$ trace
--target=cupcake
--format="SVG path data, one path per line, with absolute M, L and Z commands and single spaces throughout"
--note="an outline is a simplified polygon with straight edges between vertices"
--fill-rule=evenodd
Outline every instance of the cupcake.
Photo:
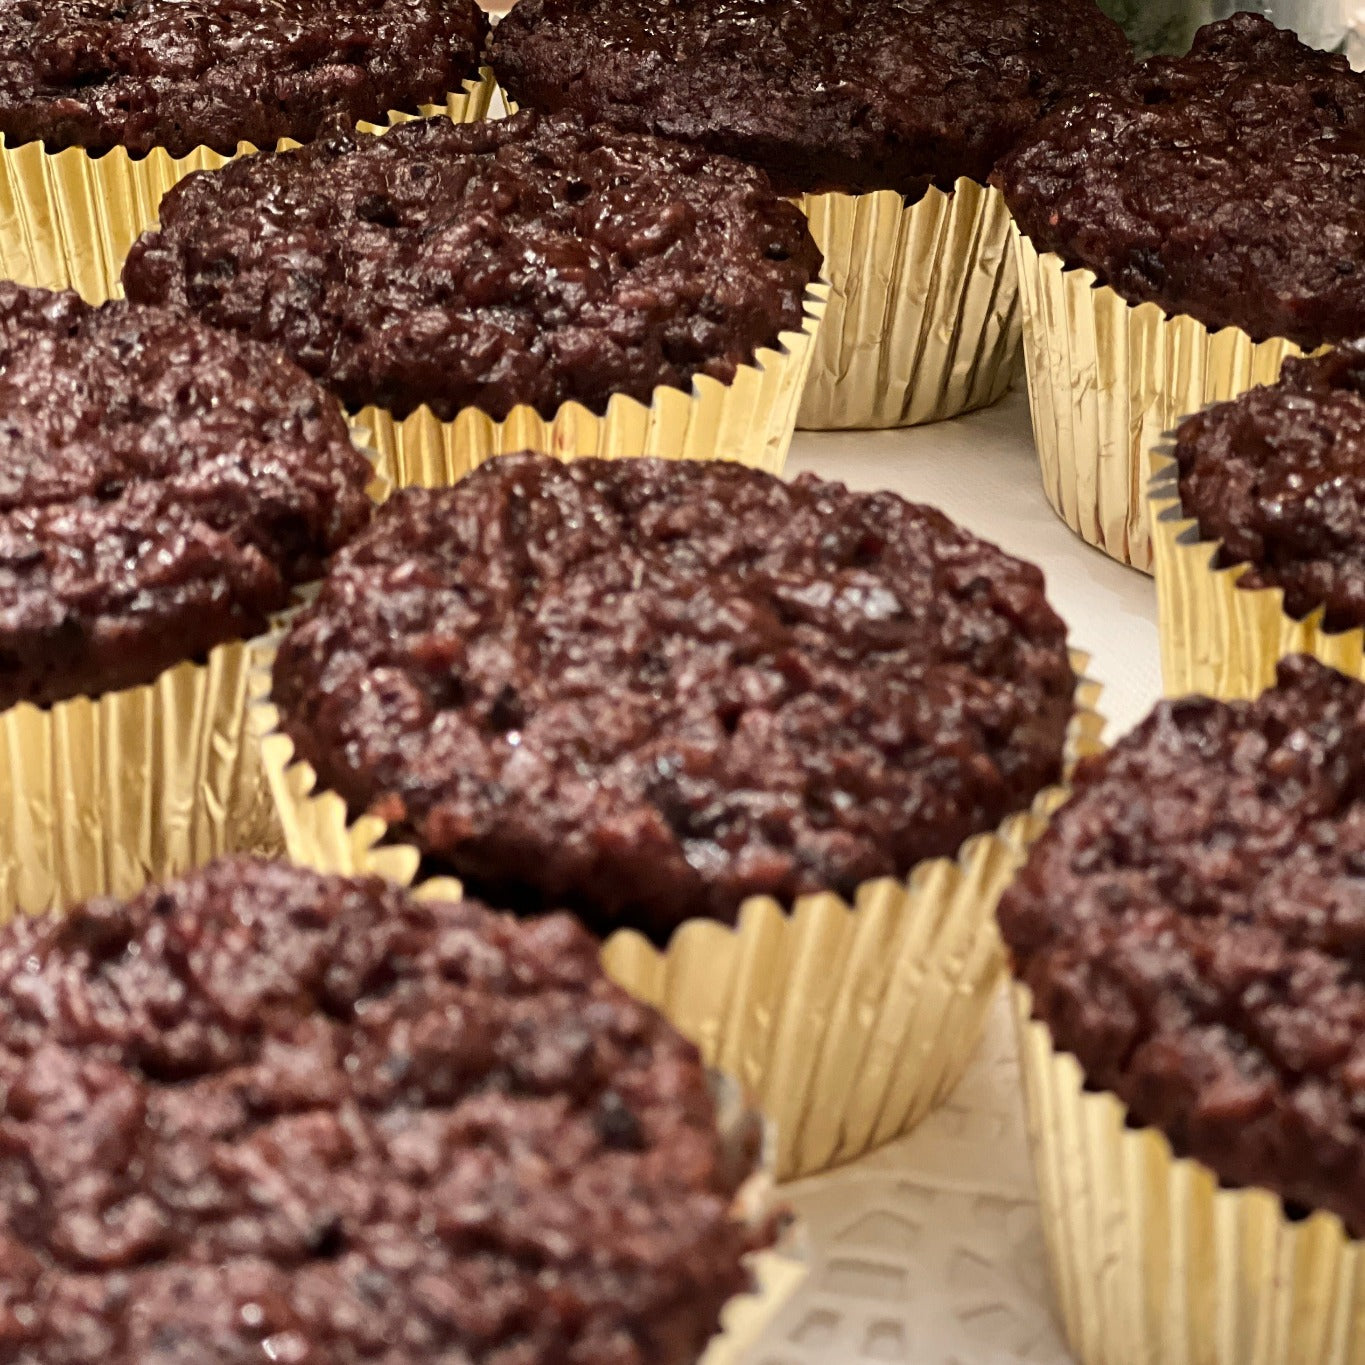
M 1090 0 L 963 0 L 948 6 L 921 0 L 834 0 L 795 9 L 783 0 L 522 0 L 492 34 L 487 53 L 503 86 L 520 103 L 543 110 L 572 110 L 595 122 L 676 138 L 759 165 L 804 207 L 825 260 L 832 300 L 798 421 L 811 428 L 891 427 L 941 419 L 997 400 L 1018 368 L 1017 288 L 1004 205 L 984 183 L 999 155 L 1065 93 L 1105 82 L 1129 60 L 1124 35 Z
M 1150 1365 L 1171 1360 L 1220 1365 L 1321 1365 L 1358 1359 L 1365 1288 L 1365 1004 L 1361 946 L 1361 850 L 1365 848 L 1365 686 L 1303 655 L 1281 662 L 1274 686 L 1250 703 L 1193 698 L 1165 703 L 1108 754 L 1080 766 L 1070 801 L 1056 814 L 999 907 L 1000 924 L 1014 963 L 1030 1131 L 1055 1287 L 1071 1349 L 1081 1365 Z
M 259 755 L 245 734 L 246 639 L 263 631 L 299 584 L 319 577 L 326 557 L 368 519 L 371 465 L 354 447 L 333 401 L 277 353 L 168 312 L 116 302 L 95 309 L 75 296 L 0 282 L 0 831 L 0 898 L 6 906 L 36 910 L 91 894 L 135 889 L 147 879 L 201 861 L 248 834 L 251 811 L 270 809 L 259 784 Z
M 173 1362 L 424 1362 L 693 1365 L 716 1330 L 722 1305 L 750 1286 L 744 1255 L 770 1238 L 770 1219 L 751 1227 L 731 1206 L 754 1161 L 753 1125 L 724 1133 L 697 1053 L 661 1019 L 606 981 L 592 939 L 566 915 L 520 924 L 473 904 L 417 899 L 377 879 L 349 880 L 247 859 L 227 859 L 125 901 L 93 900 L 64 915 L 12 920 L 0 933 L 1 1198 L 7 1211 L 0 1268 L 7 1358 L 19 1365 L 169 1365 Z
M 739 1074 L 777 1123 L 781 1174 L 815 1170 L 902 1132 L 946 1092 L 969 1058 L 1001 966 L 990 906 L 1017 853 L 1011 821 L 1061 780 L 1071 750 L 1094 739 L 1093 717 L 1081 717 L 1063 623 L 1046 602 L 1040 572 L 977 540 L 933 510 L 805 477 L 792 484 L 729 462 L 556 460 L 524 454 L 491 462 L 452 489 L 400 492 L 334 562 L 317 599 L 292 619 L 273 657 L 267 762 L 292 856 L 325 870 L 450 873 L 491 903 L 526 913 L 562 905 L 606 938 L 609 970 L 671 1016 L 716 1065 Z
M 1164 675 L 1169 693 L 1198 691 L 1224 697 L 1253 697 L 1272 682 L 1277 660 L 1296 652 L 1311 653 L 1347 674 L 1365 676 L 1365 342 L 1357 341 L 1313 358 L 1287 361 L 1278 384 L 1258 388 L 1187 419 L 1175 435 L 1172 464 L 1160 454 L 1151 494 Z
M 640 453 L 683 455 L 703 450 L 781 470 L 817 321 L 811 293 L 821 260 L 799 211 L 775 195 L 763 174 L 731 160 L 646 136 L 586 128 L 575 119 L 528 116 L 471 126 L 429 119 L 376 139 L 338 129 L 302 151 L 249 158 L 212 177 L 198 176 L 167 196 L 160 229 L 135 245 L 123 277 L 130 298 L 187 308 L 211 324 L 277 344 L 336 394 L 385 455 L 395 483 L 447 484 L 493 453 L 526 447 L 560 455 Z
M 1048 496 L 1072 529 L 1116 558 L 1150 570 L 1152 557 L 1145 499 L 1152 445 L 1184 415 L 1276 378 L 1285 356 L 1365 333 L 1365 76 L 1351 71 L 1344 57 L 1315 51 L 1258 16 L 1240 14 L 1202 29 L 1188 57 L 1152 59 L 1107 83 L 1103 91 L 1065 104 L 1019 143 L 994 174 L 1018 223 L 1026 357 L 1034 428 Z
M 159 199 L 171 185 L 195 169 L 214 169 L 242 151 L 315 137 L 328 117 L 343 115 L 353 123 L 388 123 L 390 115 L 445 112 L 456 118 L 483 118 L 492 83 L 473 84 L 486 22 L 473 0 L 130 0 L 0 0 L 0 274 L 26 283 L 77 290 L 94 303 L 116 293 L 121 264 L 132 241 L 155 221 Z

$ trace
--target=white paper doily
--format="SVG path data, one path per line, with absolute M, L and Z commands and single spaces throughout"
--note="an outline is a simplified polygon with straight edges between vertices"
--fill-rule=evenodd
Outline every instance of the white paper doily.
M 805 1221 L 811 1257 L 808 1278 L 770 1325 L 746 1365 L 1062 1365 L 1068 1359 L 1050 1316 L 1042 1245 L 1025 1145 L 1012 1040 L 1002 996 L 977 1063 L 949 1102 L 911 1137 L 843 1170 L 788 1187 L 787 1197 Z

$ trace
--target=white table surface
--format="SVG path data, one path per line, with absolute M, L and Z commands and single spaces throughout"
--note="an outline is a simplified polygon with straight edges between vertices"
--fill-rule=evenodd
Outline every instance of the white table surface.
M 784 1194 L 805 1221 L 809 1276 L 769 1325 L 745 1365 L 1065 1365 L 1068 1359 L 1052 1321 L 1012 1046 L 1002 1001 L 972 1068 L 950 1100 L 909 1138 L 838 1171 L 789 1186 Z M 979 534 L 1044 567 L 1051 600 L 1069 623 L 1073 645 L 1092 654 L 1091 674 L 1105 686 L 1100 705 L 1112 737 L 1141 720 L 1160 693 L 1152 581 L 1088 548 L 1056 518 L 1040 489 L 1024 394 L 1017 391 L 994 409 L 936 426 L 889 433 L 798 434 L 788 468 L 793 474 L 809 470 L 863 488 L 886 488 L 940 508 Z

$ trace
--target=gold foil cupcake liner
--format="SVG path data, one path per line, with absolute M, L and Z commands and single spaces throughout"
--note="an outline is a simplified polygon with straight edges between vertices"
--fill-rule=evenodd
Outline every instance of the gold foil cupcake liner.
M 0 277 L 54 289 L 73 288 L 89 302 L 100 303 L 121 295 L 121 269 L 133 242 L 156 223 L 160 201 L 167 191 L 194 171 L 219 169 L 229 161 L 258 149 L 243 141 L 234 155 L 224 155 L 202 146 L 177 159 L 160 147 L 137 159 L 120 148 L 95 157 L 76 147 L 49 155 L 40 141 L 9 148 L 0 140 Z M 459 122 L 475 122 L 486 118 L 495 85 L 487 68 L 478 80 L 465 82 L 463 90 L 448 96 L 445 103 L 422 106 L 420 116 L 391 111 L 387 127 L 414 117 L 445 114 Z M 361 123 L 365 131 L 383 131 L 379 125 Z M 279 147 L 298 145 L 286 139 Z
M 1189 315 L 1168 316 L 1154 303 L 1133 306 L 1085 269 L 1068 269 L 1058 255 L 1038 253 L 1018 228 L 1014 228 L 1023 316 L 1023 345 L 1034 435 L 1047 497 L 1059 515 L 1082 538 L 1115 559 L 1151 573 L 1153 561 L 1147 502 L 1151 448 L 1186 414 L 1277 378 L 1284 360 L 1303 352 L 1282 337 L 1257 343 L 1236 327 L 1210 331 Z
M 820 282 L 806 290 L 801 330 L 781 333 L 776 346 L 759 349 L 753 364 L 740 366 L 728 384 L 707 376 L 696 376 L 689 391 L 667 386 L 656 387 L 649 405 L 623 395 L 614 395 L 600 418 L 578 403 L 566 403 L 548 420 L 522 405 L 499 423 L 477 408 L 464 409 L 452 421 L 442 422 L 425 405 L 400 422 L 382 408 L 366 407 L 351 419 L 369 434 L 381 457 L 381 468 L 396 486 L 447 487 L 494 455 L 529 450 L 559 458 L 645 456 L 679 459 L 731 459 L 777 475 L 782 472 L 794 430 L 797 409 L 825 309 L 829 287 Z
M 1078 1365 L 1365 1365 L 1365 1255 L 1335 1216 L 1320 1212 L 1299 1221 L 1289 1219 L 1280 1200 L 1264 1189 L 1221 1189 L 1212 1171 L 1193 1160 L 1176 1158 L 1163 1133 L 1127 1126 L 1125 1109 L 1113 1094 L 1087 1092 L 1078 1060 L 1054 1049 L 1047 1026 L 1031 1018 L 1031 994 L 1018 984 L 1013 988 L 1029 1129 L 1047 1249 L 1060 1319 Z
M 1163 681 L 1167 695 L 1201 694 L 1224 699 L 1252 699 L 1275 682 L 1276 663 L 1294 653 L 1308 653 L 1341 672 L 1365 680 L 1365 629 L 1326 631 L 1321 608 L 1300 620 L 1286 613 L 1282 589 L 1241 587 L 1239 581 L 1250 569 L 1245 563 L 1218 568 L 1221 541 L 1201 539 L 1196 520 L 1184 516 L 1172 446 L 1169 442 L 1153 453 L 1154 473 L 1150 489 Z
M 98 894 L 131 894 L 149 881 L 177 874 L 232 848 L 280 849 L 282 841 L 260 774 L 258 742 L 245 725 L 250 649 L 244 641 L 214 648 L 203 664 L 186 663 L 162 673 L 152 684 L 91 698 L 76 697 L 43 709 L 21 702 L 0 714 L 0 904 L 30 912 L 48 911 Z
M 832 893 L 807 895 L 788 912 L 762 896 L 746 902 L 734 927 L 699 919 L 682 924 L 662 951 L 631 930 L 616 932 L 605 943 L 602 957 L 608 973 L 633 994 L 656 1007 L 699 1047 L 707 1063 L 737 1077 L 776 1126 L 776 1173 L 781 1180 L 812 1173 L 853 1158 L 910 1130 L 952 1090 L 974 1053 L 1005 962 L 993 910 L 1045 818 L 1065 797 L 1064 785 L 1042 791 L 1031 807 L 963 845 L 956 859 L 926 859 L 905 880 L 879 879 L 860 886 L 851 906 Z M 324 871 L 376 873 L 409 885 L 418 872 L 418 849 L 385 841 L 386 824 L 368 813 L 350 824 L 342 797 L 320 787 L 312 765 L 298 759 L 269 699 L 270 673 L 282 631 L 261 643 L 252 680 L 263 758 L 291 858 Z M 1102 747 L 1097 685 L 1081 677 L 1088 660 L 1076 654 L 1077 689 L 1064 770 Z
M 920 201 L 907 206 L 898 192 L 805 195 L 799 201 L 825 259 L 824 273 L 832 287 L 828 311 L 796 422 L 803 429 L 889 428 L 938 421 L 993 403 L 1003 396 L 1019 371 L 1020 325 L 1016 265 L 1010 239 L 1010 216 L 999 191 L 961 178 L 951 193 L 931 187 Z

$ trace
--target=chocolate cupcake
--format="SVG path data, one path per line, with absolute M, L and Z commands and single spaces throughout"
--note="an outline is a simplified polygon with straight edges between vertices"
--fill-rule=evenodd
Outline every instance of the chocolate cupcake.
M 800 213 L 774 193 L 761 173 L 725 158 L 647 136 L 584 128 L 576 119 L 528 116 L 464 127 L 430 119 L 377 139 L 338 131 L 299 152 L 252 158 L 180 186 L 163 205 L 162 229 L 136 244 L 124 274 L 129 297 L 181 306 L 213 324 L 277 344 L 338 395 L 392 461 L 395 483 L 448 483 L 531 425 L 529 447 L 562 453 L 620 453 L 622 441 L 637 433 L 651 453 L 682 454 L 711 438 L 716 454 L 782 467 L 810 340 L 804 308 L 820 260 Z M 436 468 L 424 458 L 436 442 Z
M 731 1210 L 756 1156 L 753 1128 L 724 1134 L 697 1053 L 660 1018 L 606 981 L 592 939 L 566 915 L 520 924 L 473 904 L 420 900 L 377 879 L 349 880 L 247 859 L 228 859 L 126 901 L 94 900 L 61 917 L 17 918 L 0 931 L 1 1198 L 7 1211 L 0 1268 L 8 1358 L 20 1365 L 144 1365 L 166 1361 L 314 1361 L 351 1365 L 378 1360 L 693 1365 L 717 1329 L 722 1305 L 749 1287 L 743 1256 L 771 1238 L 767 1221 L 751 1227 Z
M 1005 391 L 1016 368 L 1018 341 L 1015 279 L 1004 207 L 984 183 L 998 158 L 1066 93 L 1096 88 L 1128 62 L 1122 30 L 1087 0 L 973 0 L 949 6 L 917 0 L 839 0 L 797 11 L 781 0 L 522 0 L 490 37 L 489 58 L 513 99 L 542 110 L 572 110 L 593 121 L 675 138 L 757 164 L 785 191 L 802 197 L 833 286 L 830 311 L 801 414 L 801 426 L 884 427 L 934 420 L 996 400 Z
M 1226 703 L 1199 698 L 1163 703 L 1137 731 L 1077 771 L 1073 795 L 1037 843 L 998 912 L 1017 978 L 1031 1128 L 1054 1273 L 1071 1347 L 1085 1365 L 1187 1358 L 1210 1362 L 1346 1360 L 1323 1345 L 1362 1313 L 1359 1238 L 1365 1230 L 1365 1128 L 1360 1079 L 1365 1072 L 1365 988 L 1359 948 L 1360 852 L 1365 845 L 1365 686 L 1303 655 L 1281 662 L 1275 685 L 1254 701 Z
M 1290 653 L 1310 653 L 1348 674 L 1365 676 L 1365 348 L 1357 341 L 1313 358 L 1287 361 L 1278 384 L 1255 389 L 1185 420 L 1172 445 L 1159 452 L 1151 496 L 1163 659 L 1168 692 L 1201 691 L 1224 697 L 1255 696 L 1273 679 L 1276 662 Z
M 76 289 L 94 303 L 115 294 L 122 262 L 132 241 L 154 222 L 162 193 L 191 170 L 216 168 L 244 150 L 312 140 L 329 118 L 343 116 L 353 125 L 387 125 L 391 118 L 439 112 L 461 119 L 484 118 L 492 91 L 491 81 L 474 82 L 487 21 L 472 0 L 116 0 L 0 0 L 0 273 L 30 284 Z
M 297 585 L 319 576 L 327 556 L 368 520 L 371 465 L 352 445 L 344 421 L 327 394 L 274 351 L 168 312 L 117 302 L 94 309 L 75 296 L 0 283 L 0 709 L 0 767 L 7 783 L 0 832 L 0 883 L 6 903 L 32 909 L 84 894 L 138 885 L 146 877 L 222 847 L 258 790 L 254 751 L 242 743 L 246 638 L 261 633 Z
M 1259 383 L 1273 382 L 1285 356 L 1365 332 L 1365 81 L 1343 57 L 1315 51 L 1258 16 L 1240 14 L 1202 29 L 1188 57 L 1151 59 L 1092 94 L 1066 103 L 1005 157 L 995 174 L 1019 226 L 1025 302 L 1025 339 L 1036 436 L 1050 496 L 1074 529 L 1115 556 L 1150 569 L 1151 554 L 1144 502 L 1151 446 L 1183 416 Z
M 373 842 L 373 822 L 481 895 L 524 912 L 566 905 L 604 935 L 631 929 L 660 944 L 682 977 L 670 1007 L 688 1011 L 751 951 L 765 898 L 788 941 L 844 921 L 870 885 L 895 905 L 868 917 L 901 922 L 887 954 L 820 985 L 896 1011 L 905 1000 L 887 985 L 901 951 L 956 985 L 964 1006 L 982 1004 L 999 967 L 988 915 L 1003 826 L 1062 777 L 1077 691 L 1062 622 L 1046 603 L 1040 572 L 975 539 L 932 510 L 804 477 L 792 485 L 728 462 L 555 460 L 526 454 L 494 461 L 450 490 L 400 492 L 335 562 L 317 599 L 292 620 L 273 663 L 272 703 L 306 778 L 272 771 L 295 858 L 336 868 L 343 819 Z M 986 839 L 962 867 L 978 898 L 951 915 L 908 876 L 958 852 L 977 835 Z M 818 1071 L 822 1051 L 867 1044 L 857 1030 L 889 1027 L 882 1018 L 835 1024 L 802 1065 Z M 687 984 L 689 942 L 714 939 L 702 983 Z M 765 1011 L 750 1004 L 725 1028 L 747 1038 Z M 822 1011 L 794 995 L 778 1007 L 803 1020 Z M 793 973 L 802 954 L 795 945 L 781 955 Z M 345 803 L 313 801 L 313 783 Z M 788 1154 L 801 1136 L 778 1128 Z M 976 1036 L 955 1039 L 965 1056 Z

